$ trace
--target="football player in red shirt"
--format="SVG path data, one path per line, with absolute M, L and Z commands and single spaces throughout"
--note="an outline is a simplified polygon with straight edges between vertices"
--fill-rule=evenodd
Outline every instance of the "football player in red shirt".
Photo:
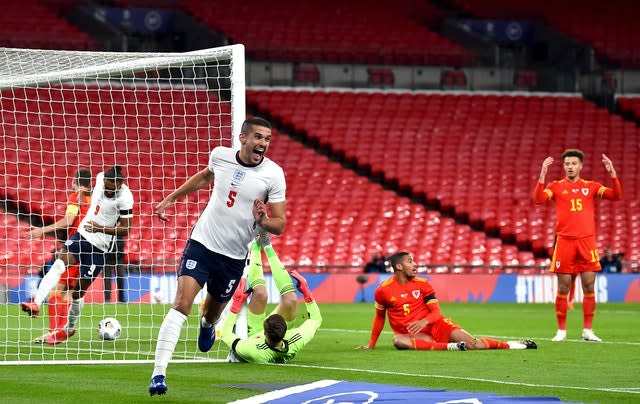
M 572 276 L 580 275 L 583 293 L 583 327 L 582 338 L 587 341 L 601 341 L 592 330 L 592 324 L 595 311 L 595 297 L 594 288 L 596 273 L 601 271 L 595 233 L 595 199 L 622 200 L 621 184 L 611 161 L 606 155 L 602 154 L 602 163 L 612 179 L 613 188 L 609 188 L 597 182 L 580 179 L 580 172 L 583 167 L 584 155 L 582 151 L 575 149 L 568 149 L 561 155 L 566 178 L 552 182 L 545 187 L 545 178 L 549 167 L 555 159 L 548 157 L 543 161 L 539 179 L 534 192 L 534 201 L 538 204 L 553 201 L 555 205 L 557 221 L 556 228 L 556 239 L 550 268 L 552 272 L 556 273 L 558 285 L 555 306 L 558 330 L 552 341 L 561 341 L 566 339 L 567 296 L 570 292 Z
M 49 327 L 49 332 L 63 327 L 66 323 L 69 306 L 69 292 L 74 286 L 79 273 L 79 265 L 73 265 L 66 268 L 62 265 L 58 264 L 57 268 L 49 271 L 42 280 L 33 301 L 21 303 L 21 309 L 36 318 L 39 314 L 40 307 L 48 295 Z M 86 214 L 91 202 L 92 176 L 90 169 L 80 168 L 74 174 L 71 184 L 71 192 L 68 197 L 65 215 L 55 223 L 42 227 L 33 227 L 28 234 L 29 238 L 36 239 L 49 234 L 54 234 L 60 230 L 67 229 L 67 240 L 78 231 L 78 226 Z M 37 338 L 33 342 L 43 343 L 48 333 Z M 51 261 L 52 265 L 56 260 L 56 256 Z
M 512 341 L 505 341 L 489 338 L 475 338 L 449 318 L 443 316 L 433 288 L 428 280 L 416 276 L 418 266 L 409 252 L 397 252 L 390 257 L 389 262 L 394 271 L 394 276 L 382 282 L 375 291 L 375 302 L 376 312 L 369 343 L 358 348 L 373 350 L 384 326 L 386 316 L 388 312 L 389 322 L 394 333 L 393 344 L 398 349 L 433 350 L 508 349 L 536 349 L 537 345 L 532 340 Z

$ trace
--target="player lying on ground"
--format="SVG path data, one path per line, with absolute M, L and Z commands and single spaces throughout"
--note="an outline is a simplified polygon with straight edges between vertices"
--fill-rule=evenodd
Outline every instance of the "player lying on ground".
M 321 324 L 322 318 L 319 309 L 312 296 L 306 280 L 295 270 L 288 273 L 276 254 L 267 237 L 262 237 L 262 242 L 272 273 L 275 284 L 280 292 L 280 302 L 274 311 L 265 319 L 267 300 L 267 291 L 262 266 L 261 245 L 255 241 L 251 243 L 248 277 L 249 289 L 246 289 L 246 280 L 243 278 L 233 297 L 233 303 L 222 328 L 221 337 L 223 341 L 231 350 L 232 357 L 242 362 L 261 363 L 285 363 L 290 361 L 314 336 Z M 247 311 L 247 320 L 249 328 L 249 337 L 243 340 L 233 333 L 238 314 L 249 295 L 253 295 Z M 297 298 L 291 277 L 297 281 L 297 287 L 302 294 L 310 317 L 297 328 L 290 328 L 291 323 L 295 320 L 296 314 Z
M 489 338 L 475 338 L 449 318 L 443 316 L 433 288 L 428 280 L 417 277 L 417 264 L 409 252 L 397 252 L 390 257 L 389 261 L 395 275 L 381 283 L 375 291 L 375 302 L 376 312 L 369 343 L 358 348 L 363 349 L 374 349 L 385 323 L 385 318 L 388 311 L 390 325 L 394 333 L 393 344 L 398 349 L 431 350 L 460 350 L 485 349 L 537 349 L 536 343 L 530 340 L 514 341 L 505 341 Z

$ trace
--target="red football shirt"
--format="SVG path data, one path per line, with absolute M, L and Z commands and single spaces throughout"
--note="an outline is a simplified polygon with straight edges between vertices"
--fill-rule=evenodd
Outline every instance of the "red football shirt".
M 75 215 L 75 219 L 71 226 L 67 228 L 68 239 L 69 238 L 78 231 L 78 227 L 80 223 L 85 216 L 90 206 L 91 202 L 91 196 L 86 194 L 81 197 L 79 192 L 74 192 L 69 195 L 65 215 Z
M 434 296 L 434 291 L 430 283 L 425 279 L 415 277 L 404 284 L 399 283 L 394 276 L 381 283 L 375 292 L 375 298 L 376 310 L 387 310 L 390 325 L 395 334 L 408 334 L 407 326 L 414 322 L 425 318 L 431 311 L 428 304 L 425 303 L 425 298 L 429 296 Z
M 552 199 L 555 204 L 557 222 L 556 227 L 556 234 L 562 237 L 570 239 L 580 239 L 595 235 L 595 198 L 618 200 L 622 197 L 621 185 L 618 178 L 613 178 L 613 189 L 608 188 L 597 182 L 578 179 L 575 183 L 566 178 L 550 183 L 545 189 L 543 184 L 537 183 L 534 197 L 535 203 L 542 203 Z

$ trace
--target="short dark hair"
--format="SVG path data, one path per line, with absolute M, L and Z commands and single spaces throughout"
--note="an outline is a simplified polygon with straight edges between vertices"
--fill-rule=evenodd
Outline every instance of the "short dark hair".
M 90 170 L 85 168 L 80 168 L 76 172 L 75 171 L 74 178 L 79 186 L 82 186 L 91 189 L 92 187 L 91 180 L 92 182 L 92 174 Z
M 251 117 L 253 118 L 246 119 L 243 123 L 241 129 L 241 133 L 245 134 L 249 134 L 250 130 L 255 126 L 259 126 L 266 127 L 272 130 L 272 126 L 270 122 L 263 118 L 259 117 Z
M 584 154 L 581 150 L 577 149 L 568 149 L 563 152 L 562 156 L 562 160 L 563 160 L 567 157 L 576 157 L 580 160 L 581 164 L 584 160 Z
M 106 171 L 105 171 L 104 175 L 104 179 L 116 182 L 122 182 L 125 178 L 122 167 L 118 165 L 114 165 Z
M 266 318 L 263 324 L 264 331 L 266 339 L 272 344 L 278 344 L 283 340 L 287 330 L 287 324 L 285 320 L 281 315 L 277 314 L 273 314 Z
M 404 258 L 405 256 L 410 255 L 408 252 L 404 251 L 400 251 L 395 253 L 389 257 L 389 262 L 394 272 L 396 271 L 396 265 L 400 263 Z

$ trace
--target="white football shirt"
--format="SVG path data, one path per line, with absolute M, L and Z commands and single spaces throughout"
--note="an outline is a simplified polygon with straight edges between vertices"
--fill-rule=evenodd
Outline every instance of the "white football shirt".
M 285 201 L 286 184 L 283 170 L 280 166 L 265 156 L 261 163 L 256 166 L 248 166 L 241 162 L 237 156 L 237 150 L 227 147 L 220 146 L 213 149 L 210 155 L 208 167 L 214 175 L 214 185 L 211 197 L 205 209 L 194 226 L 190 239 L 198 241 L 211 251 L 236 259 L 245 259 L 248 252 L 248 244 L 254 236 L 254 230 L 255 221 L 252 213 L 253 201 L 257 199 L 272 203 Z
M 129 218 L 133 216 L 133 210 L 134 200 L 131 192 L 127 185 L 123 184 L 117 192 L 115 198 L 109 198 L 104 195 L 104 173 L 102 172 L 96 176 L 96 184 L 92 192 L 91 203 L 86 215 L 79 225 L 78 232 L 88 241 L 94 246 L 105 252 L 110 251 L 115 241 L 116 236 L 100 232 L 94 233 L 87 232 L 83 226 L 90 221 L 106 226 L 111 227 L 116 225 L 120 218 Z

